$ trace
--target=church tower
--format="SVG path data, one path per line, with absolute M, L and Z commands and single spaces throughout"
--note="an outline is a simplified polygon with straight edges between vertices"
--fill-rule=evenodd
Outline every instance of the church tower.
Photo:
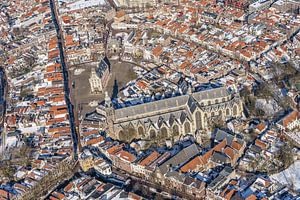
M 113 128 L 113 126 L 115 118 L 115 114 L 111 99 L 109 96 L 107 90 L 105 93 L 105 106 L 106 118 L 109 134 L 110 137 L 115 138 L 115 134 Z

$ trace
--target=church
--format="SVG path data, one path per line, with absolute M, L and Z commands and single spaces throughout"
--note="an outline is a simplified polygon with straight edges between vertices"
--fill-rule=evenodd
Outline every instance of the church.
M 89 80 L 91 90 L 91 94 L 98 94 L 103 93 L 103 92 L 105 89 L 109 80 L 110 75 L 111 71 L 111 65 L 107 57 L 104 57 L 100 62 L 96 69 L 91 69 L 91 74 Z
M 232 117 L 238 117 L 242 116 L 243 112 L 242 102 L 238 93 L 230 93 L 225 87 L 219 87 L 197 92 L 191 92 L 191 90 L 184 95 L 172 97 L 150 102 L 132 106 L 115 109 L 112 104 L 110 97 L 106 93 L 105 102 L 106 116 L 108 132 L 112 138 L 122 140 L 143 139 L 147 140 L 164 139 L 170 138 L 177 139 L 183 136 L 190 134 L 194 135 L 199 130 L 206 130 L 215 122 L 219 120 L 225 120 Z

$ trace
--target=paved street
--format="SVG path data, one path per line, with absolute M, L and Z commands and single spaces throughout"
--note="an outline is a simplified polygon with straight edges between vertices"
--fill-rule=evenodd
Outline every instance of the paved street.
M 64 54 L 63 41 L 62 31 L 58 20 L 58 16 L 57 9 L 55 4 L 55 0 L 50 0 L 50 4 L 52 15 L 52 16 L 56 29 L 58 41 L 58 45 L 60 53 L 60 59 L 63 71 L 64 82 L 64 86 L 65 98 L 67 106 L 68 106 L 69 118 L 70 125 L 72 138 L 73 144 L 73 149 L 74 159 L 77 160 L 78 158 L 78 136 L 76 131 L 75 122 L 74 108 L 72 102 L 70 98 L 70 84 L 68 74 L 69 73 L 67 67 L 65 60 Z

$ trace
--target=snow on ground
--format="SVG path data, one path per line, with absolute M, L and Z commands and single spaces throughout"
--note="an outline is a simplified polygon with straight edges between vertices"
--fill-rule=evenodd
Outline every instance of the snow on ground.
M 288 186 L 291 187 L 293 184 L 294 186 L 294 190 L 298 191 L 299 193 L 300 189 L 300 160 L 298 160 L 288 168 L 285 170 L 279 173 L 272 175 L 271 178 L 272 180 Z
M 58 2 L 69 2 L 66 7 L 67 7 L 66 9 L 62 8 L 60 8 L 60 11 L 63 12 L 68 12 L 76 10 L 83 9 L 96 6 L 102 6 L 107 5 L 107 1 L 105 0 L 79 0 L 73 1 L 65 0 L 61 0 Z
M 267 116 L 271 116 L 275 114 L 275 112 L 279 111 L 280 107 L 277 104 L 275 100 L 271 99 L 272 100 L 261 99 L 257 99 L 255 104 L 255 108 L 258 109 L 260 109 L 264 111 Z

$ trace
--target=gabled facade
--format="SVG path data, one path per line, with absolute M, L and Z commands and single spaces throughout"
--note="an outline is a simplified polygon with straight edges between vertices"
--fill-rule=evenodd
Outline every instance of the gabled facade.
M 91 74 L 89 80 L 92 94 L 98 94 L 103 92 L 109 80 L 110 74 L 110 63 L 106 56 L 105 58 L 101 60 L 97 68 L 91 70 Z

